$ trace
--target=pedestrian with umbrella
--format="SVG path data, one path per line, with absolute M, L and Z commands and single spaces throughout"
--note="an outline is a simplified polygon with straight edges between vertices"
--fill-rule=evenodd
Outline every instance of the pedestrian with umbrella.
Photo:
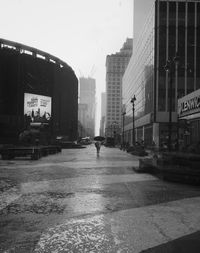
M 97 152 L 98 155 L 100 152 L 101 144 L 101 140 L 102 142 L 105 138 L 101 136 L 96 136 L 95 138 L 94 136 L 94 140 L 97 141 L 95 143 L 95 145 Z

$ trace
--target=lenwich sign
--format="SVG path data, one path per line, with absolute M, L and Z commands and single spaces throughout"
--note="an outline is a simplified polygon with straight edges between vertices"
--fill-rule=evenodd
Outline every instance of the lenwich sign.
M 191 114 L 198 113 L 200 112 L 200 89 L 193 92 L 178 100 L 178 113 L 179 117 L 183 117 Z

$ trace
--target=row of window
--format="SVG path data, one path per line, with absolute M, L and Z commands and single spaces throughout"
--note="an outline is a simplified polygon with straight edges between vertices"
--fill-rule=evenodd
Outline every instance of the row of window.
M 121 106 L 120 108 L 119 104 L 115 105 L 111 105 L 113 106 L 109 105 L 107 108 L 107 111 L 113 110 L 117 110 L 120 111 L 121 110 Z
M 111 112 L 112 113 L 120 113 L 121 112 L 121 108 L 119 107 L 111 107 L 111 106 L 107 108 L 107 113 Z
M 121 100 L 120 98 L 113 98 L 109 99 L 108 103 L 107 101 L 108 106 L 112 104 L 113 105 L 119 105 Z
M 120 82 L 111 82 L 110 81 L 109 86 L 106 87 L 109 89 L 119 89 L 120 87 Z
M 111 111 L 110 107 L 107 111 L 107 117 L 109 115 L 113 116 L 112 115 L 116 114 L 117 115 L 121 115 L 121 112 L 119 108 L 116 109 L 112 109 Z
M 108 72 L 107 70 L 107 76 L 108 78 L 113 77 L 120 77 L 122 75 L 121 72 Z
M 109 109 L 110 108 L 115 108 L 115 107 L 120 109 L 120 104 L 115 102 L 114 100 L 114 102 L 110 103 L 112 102 L 108 102 L 107 108 Z
M 108 66 L 107 71 L 108 69 L 108 73 L 111 69 L 118 69 L 125 68 L 125 65 L 123 64 L 119 65 L 112 65 Z
M 107 79 L 107 84 L 110 84 L 108 83 L 115 81 L 119 81 L 117 82 L 121 81 L 121 76 L 117 75 L 115 75 L 111 77 L 110 75 Z
M 112 64 L 117 64 L 122 63 L 124 63 L 122 62 L 127 63 L 128 59 L 129 61 L 130 55 L 129 54 L 126 56 L 124 55 L 120 57 L 115 57 L 109 58 L 109 65 Z
M 114 95 L 118 96 L 119 96 L 120 90 L 111 90 L 113 91 L 108 91 L 108 96 L 113 96 L 111 95 L 116 96 Z M 119 94 L 114 94 L 117 93 Z
M 109 89 L 116 90 L 121 88 L 121 86 L 119 82 L 114 82 L 116 83 L 112 82 L 114 83 L 108 83 L 107 89 L 108 88 Z M 112 84 L 114 85 L 111 85 Z
M 116 100 L 120 100 L 121 99 L 120 94 L 108 94 L 108 100 L 113 100 L 111 99 Z
M 112 107 L 114 108 L 110 107 L 107 109 L 107 112 L 115 112 L 120 113 L 120 111 L 121 111 L 119 107 Z
M 108 117 L 107 120 L 109 126 L 110 123 L 108 122 L 112 121 L 116 120 L 114 121 L 120 121 L 120 118 L 118 117 Z

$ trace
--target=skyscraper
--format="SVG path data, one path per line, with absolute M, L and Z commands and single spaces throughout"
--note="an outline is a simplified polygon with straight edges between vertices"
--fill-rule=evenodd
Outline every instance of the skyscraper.
M 105 135 L 105 124 L 106 108 L 106 92 L 102 92 L 101 95 L 101 113 L 100 128 L 100 135 L 103 136 Z
M 96 93 L 96 83 L 95 79 L 89 77 L 87 78 L 81 77 L 79 80 L 80 90 L 79 94 L 80 98 L 79 103 L 79 120 L 81 123 L 85 131 L 90 137 L 94 137 L 95 131 L 95 117 L 96 101 L 96 97 L 95 99 Z M 80 112 L 84 107 L 84 115 L 82 112 L 80 118 Z M 84 117 L 82 116 L 85 115 Z
M 177 112 L 178 98 L 200 89 L 200 66 L 199 62 L 200 58 L 200 22 L 200 4 L 199 0 L 155 0 L 149 13 L 144 26 L 136 43 L 133 48 L 133 53 L 126 71 L 123 78 L 123 102 L 126 106 L 125 131 L 125 141 L 131 142 L 134 139 L 137 141 L 144 140 L 145 144 L 150 145 L 153 143 L 159 148 L 164 143 L 170 143 L 169 147 L 178 138 L 177 121 Z M 131 100 L 134 96 L 136 97 L 134 119 L 135 127 L 133 130 L 133 114 Z M 194 139 L 200 140 L 200 135 L 195 135 Z M 165 68 L 170 64 L 169 69 Z M 135 138 L 131 138 L 134 133 Z M 176 60 L 179 59 L 179 64 Z M 184 132 L 182 137 L 184 138 Z
M 132 52 L 132 43 L 133 43 L 131 38 L 127 38 L 127 39 L 120 51 L 114 54 L 110 55 L 107 56 L 106 61 L 106 135 L 114 138 L 114 134 L 120 134 L 121 122 L 122 97 L 122 78 L 126 68 L 129 62 Z

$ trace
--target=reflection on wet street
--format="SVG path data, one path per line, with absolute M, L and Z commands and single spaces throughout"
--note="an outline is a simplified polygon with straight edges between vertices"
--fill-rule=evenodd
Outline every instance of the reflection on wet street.
M 198 231 L 200 226 L 200 195 L 198 187 L 165 182 L 149 174 L 138 174 L 133 171 L 133 167 L 138 165 L 138 157 L 131 155 L 116 148 L 108 148 L 102 147 L 100 155 L 96 156 L 95 147 L 91 145 L 84 149 L 66 149 L 60 154 L 44 157 L 40 160 L 36 161 L 23 160 L 7 161 L 0 160 L 0 252 L 17 252 L 21 253 L 36 252 L 44 253 L 53 252 L 140 252 Z

